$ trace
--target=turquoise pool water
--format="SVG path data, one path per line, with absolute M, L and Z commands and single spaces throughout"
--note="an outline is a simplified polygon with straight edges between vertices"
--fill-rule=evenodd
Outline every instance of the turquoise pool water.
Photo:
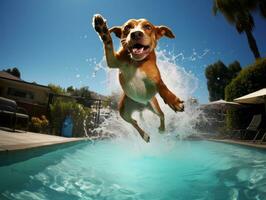
M 133 200 L 137 199 L 150 200 L 169 200 L 173 199 L 184 200 L 238 200 L 244 200 L 251 199 L 262 200 L 266 199 L 266 152 L 232 145 L 203 141 L 164 142 L 160 144 L 150 144 L 115 141 L 102 141 L 94 143 L 87 142 L 54 151 L 22 161 L 11 164 L 12 155 L 9 155 L 9 165 L 0 166 L 0 199 L 18 199 L 29 200 L 34 199 L 71 200 L 80 199 L 119 200 Z

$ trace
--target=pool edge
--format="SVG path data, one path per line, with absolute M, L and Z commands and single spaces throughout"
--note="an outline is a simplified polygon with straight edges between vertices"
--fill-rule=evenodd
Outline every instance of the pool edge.
M 208 141 L 217 142 L 223 143 L 227 144 L 238 145 L 245 147 L 248 147 L 256 149 L 266 150 L 266 145 L 264 144 L 260 144 L 244 141 L 231 140 L 225 139 L 207 139 Z
M 30 132 L 10 132 L 2 130 L 0 130 L 0 139 L 1 137 L 0 144 L 0 153 L 17 151 L 31 149 L 36 148 L 45 147 L 53 145 L 58 145 L 73 142 L 82 141 L 87 139 L 89 139 L 84 137 L 76 138 L 68 138 L 60 136 Z
M 6 147 L 8 148 L 0 148 L 0 153 L 9 152 L 13 152 L 27 150 L 38 148 L 47 147 L 57 145 L 61 145 L 69 143 L 74 143 L 84 141 L 86 141 L 86 138 L 80 138 L 82 139 L 78 139 L 63 141 L 45 142 L 36 143 L 32 144 L 28 144 L 14 145 L 10 145 Z

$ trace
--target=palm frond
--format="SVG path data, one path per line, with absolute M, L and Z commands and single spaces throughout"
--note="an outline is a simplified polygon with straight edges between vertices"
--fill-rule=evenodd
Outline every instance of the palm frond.
M 212 11 L 214 15 L 217 15 L 218 9 L 217 4 L 216 6 L 216 1 L 214 0 L 213 3 Z
M 254 21 L 252 16 L 248 10 L 244 10 L 246 11 L 243 11 L 236 13 L 236 28 L 239 33 L 241 33 L 248 30 L 248 31 L 252 31 L 254 27 L 255 26 Z
M 259 5 L 259 9 L 262 16 L 266 18 L 266 0 L 260 0 Z

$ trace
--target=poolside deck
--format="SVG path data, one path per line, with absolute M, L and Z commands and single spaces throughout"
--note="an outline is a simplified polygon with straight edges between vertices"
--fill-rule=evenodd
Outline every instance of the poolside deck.
M 65 143 L 79 141 L 84 140 L 84 138 L 68 138 L 57 136 L 42 134 L 30 132 L 11 132 L 3 130 L 0 129 L 0 152 L 7 151 L 11 151 L 18 150 L 27 149 L 46 146 Z

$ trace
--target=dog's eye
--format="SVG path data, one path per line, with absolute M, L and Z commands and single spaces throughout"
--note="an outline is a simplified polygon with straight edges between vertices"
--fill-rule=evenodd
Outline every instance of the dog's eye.
M 124 31 L 126 31 L 126 32 L 130 30 L 132 27 L 131 25 L 127 25 L 124 27 Z
M 149 25 L 147 24 L 142 27 L 146 30 L 151 30 L 153 28 Z

